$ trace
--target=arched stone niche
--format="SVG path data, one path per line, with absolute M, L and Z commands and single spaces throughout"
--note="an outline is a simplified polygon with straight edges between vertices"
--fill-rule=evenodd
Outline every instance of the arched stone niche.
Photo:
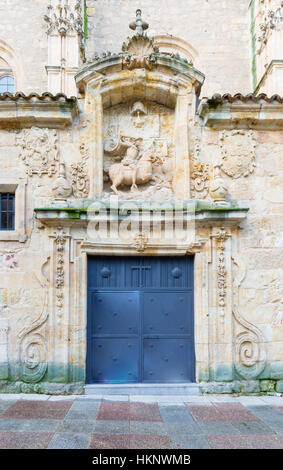
M 118 172 L 117 162 L 125 162 L 124 158 L 127 154 L 127 148 L 139 145 L 137 160 L 141 161 L 147 158 L 145 152 L 152 151 L 151 159 L 152 164 L 152 178 L 146 183 L 141 183 L 143 176 L 141 169 L 147 165 L 136 163 L 137 168 L 133 178 L 130 169 L 127 174 L 131 177 L 131 183 L 137 183 L 137 190 L 131 198 L 144 200 L 157 196 L 151 188 L 159 182 L 161 188 L 167 187 L 168 191 L 163 191 L 167 198 L 182 200 L 190 198 L 189 149 L 188 126 L 193 124 L 196 102 L 204 77 L 188 61 L 177 56 L 159 53 L 155 47 L 153 41 L 144 34 L 136 34 L 122 47 L 123 52 L 119 54 L 104 54 L 82 69 L 76 76 L 77 86 L 85 101 L 85 113 L 86 131 L 85 138 L 88 142 L 91 163 L 90 176 L 90 198 L 102 198 L 113 193 L 113 178 L 109 168 L 115 164 Z M 121 199 L 130 199 L 131 186 L 125 177 L 121 184 L 122 191 L 118 188 Z

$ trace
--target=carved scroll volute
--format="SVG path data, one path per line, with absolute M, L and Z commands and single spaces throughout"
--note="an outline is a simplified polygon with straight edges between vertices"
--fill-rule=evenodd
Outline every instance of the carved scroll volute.
M 254 325 L 245 319 L 240 311 L 239 304 L 239 289 L 245 277 L 246 271 L 244 260 L 234 253 L 232 259 L 237 272 L 234 274 L 233 291 L 234 302 L 233 309 L 233 315 L 235 323 L 234 344 L 234 366 L 239 376 L 245 379 L 256 379 L 264 369 L 266 365 L 266 360 L 267 356 L 264 336 L 258 327 Z
M 46 278 L 43 272 L 43 269 L 48 262 L 49 264 L 49 256 L 43 263 L 40 271 L 40 275 L 38 275 L 37 271 L 33 271 L 43 290 L 43 302 L 40 314 L 27 326 L 22 329 L 18 334 L 18 337 L 20 341 L 19 351 L 20 365 L 20 379 L 27 383 L 36 383 L 41 381 L 44 377 L 47 371 L 48 363 L 48 358 L 47 340 L 44 328 L 46 325 L 49 315 L 49 306 L 48 302 L 49 292 L 49 278 Z

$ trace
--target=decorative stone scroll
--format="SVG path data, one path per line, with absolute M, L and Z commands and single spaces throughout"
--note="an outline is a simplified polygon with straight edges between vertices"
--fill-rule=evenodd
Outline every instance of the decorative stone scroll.
M 236 323 L 243 330 L 235 334 L 234 349 L 234 366 L 238 374 L 245 379 L 256 379 L 266 366 L 266 356 L 267 358 L 265 343 L 265 339 L 260 329 L 246 320 L 240 312 L 239 308 L 234 302 L 233 309 L 233 316 Z M 233 294 L 236 300 L 237 298 L 238 291 L 246 273 L 246 269 L 243 260 L 239 260 L 235 254 L 232 258 L 234 264 L 237 268 L 238 272 L 234 279 L 233 286 Z
M 26 167 L 26 173 L 30 176 L 36 174 L 41 177 L 44 173 L 51 177 L 55 172 L 58 159 L 58 138 L 57 131 L 46 128 L 33 127 L 30 129 L 24 129 L 18 139 L 18 144 L 21 148 L 20 155 Z
M 45 287 L 44 299 L 42 312 L 39 317 L 32 322 L 30 326 L 20 331 L 17 337 L 21 340 L 20 345 L 21 379 L 27 383 L 35 383 L 41 381 L 47 370 L 47 347 L 46 340 L 42 333 L 38 331 L 40 327 L 44 325 L 49 315 L 48 310 L 48 287 Z
M 255 165 L 255 155 L 256 139 L 253 131 L 237 130 L 232 130 L 230 131 L 224 130 L 220 135 L 221 164 L 220 165 L 223 172 L 234 179 L 244 176 L 245 177 L 254 171 Z
M 44 296 L 43 305 L 40 314 L 17 334 L 20 341 L 19 352 L 19 358 L 21 367 L 20 372 L 20 378 L 27 383 L 36 383 L 43 379 L 48 367 L 47 350 L 47 342 L 42 329 L 46 323 L 49 316 L 49 307 L 48 303 L 49 289 L 49 280 L 43 273 L 43 268 L 48 263 L 49 257 L 43 263 L 39 272 L 33 271 L 44 291 Z

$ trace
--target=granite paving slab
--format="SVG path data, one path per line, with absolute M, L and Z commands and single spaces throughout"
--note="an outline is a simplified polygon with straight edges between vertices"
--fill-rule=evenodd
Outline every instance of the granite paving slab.
M 73 402 L 71 401 L 59 401 L 55 402 L 45 401 L 24 401 L 20 400 L 12 405 L 2 413 L 0 414 L 0 418 L 23 419 L 63 419 L 71 406 Z
M 198 397 L 184 397 L 184 401 L 159 401 L 157 397 L 146 396 L 144 402 L 139 397 L 137 401 L 125 400 L 103 397 L 79 396 L 72 400 L 65 398 L 38 400 L 19 399 L 18 395 L 9 395 L 6 399 L 0 398 L 0 449 L 88 449 L 218 449 L 283 449 L 283 405 L 276 397 L 264 397 L 231 397 L 224 402 L 223 397 L 217 401 L 214 396 Z M 239 401 L 243 398 L 249 399 Z
M 126 421 L 132 420 L 135 421 L 162 421 L 159 409 L 157 403 L 152 403 L 130 402 L 102 402 L 99 410 L 97 420 L 113 420 L 113 418 L 119 421 L 127 420 Z
M 88 449 L 90 444 L 91 438 L 91 434 L 81 433 L 59 432 L 61 433 L 55 433 L 48 445 L 48 449 Z
M 171 435 L 169 436 L 170 446 L 171 449 L 209 449 L 211 448 L 205 436 L 190 434 L 192 433 L 179 433 L 181 434 L 177 434 Z
M 252 435 L 222 435 L 206 436 L 211 448 L 216 449 L 283 449 L 283 439 L 277 436 L 272 435 L 256 434 Z
M 53 436 L 53 433 L 46 433 L 42 432 L 38 433 L 34 432 L 10 432 L 6 433 L 0 432 L 0 448 L 3 449 L 46 449 L 50 441 Z
M 113 421 L 107 420 L 109 421 L 96 421 L 94 425 L 94 433 L 97 434 L 103 433 L 110 434 L 129 434 L 130 432 L 130 425 L 129 421 Z
M 96 433 L 98 434 L 92 434 L 91 440 L 89 448 L 92 449 L 129 449 L 130 447 L 130 435 L 128 434 L 100 434 Z
M 58 432 L 65 432 L 84 433 L 92 433 L 94 430 L 95 424 L 95 420 L 77 419 L 64 419 L 60 424 L 58 428 Z
M 186 404 L 189 411 L 195 420 L 196 421 L 202 421 L 206 422 L 210 421 L 214 421 L 218 422 L 223 421 L 241 421 L 239 422 L 248 421 L 258 421 L 259 419 L 246 409 L 242 404 L 238 403 L 224 403 L 196 404 Z

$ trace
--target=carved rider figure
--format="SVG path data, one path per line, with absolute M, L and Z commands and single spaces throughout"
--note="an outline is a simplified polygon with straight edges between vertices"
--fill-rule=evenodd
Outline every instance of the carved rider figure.
M 136 181 L 137 167 L 137 161 L 139 157 L 139 140 L 135 143 L 129 141 L 122 144 L 126 144 L 128 148 L 127 147 L 126 153 L 121 162 L 122 165 L 127 168 L 131 168 L 132 172 L 132 183 L 131 190 L 137 189 Z

